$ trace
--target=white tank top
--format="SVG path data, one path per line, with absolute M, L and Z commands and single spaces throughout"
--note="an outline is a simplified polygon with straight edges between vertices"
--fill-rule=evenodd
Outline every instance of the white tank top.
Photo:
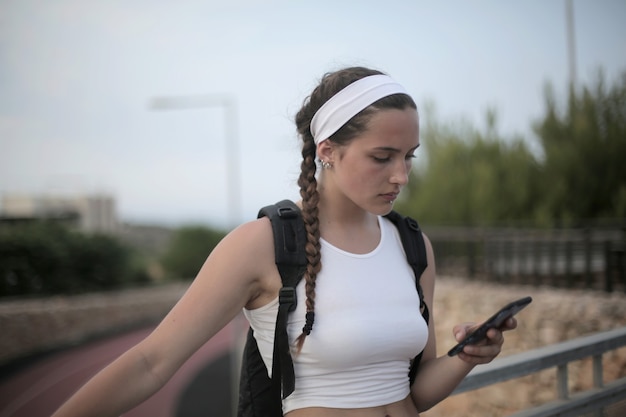
M 365 254 L 351 254 L 336 247 L 321 239 L 322 268 L 316 280 L 315 321 L 312 332 L 306 339 L 299 355 L 292 354 L 295 373 L 295 391 L 283 401 L 283 413 L 305 407 L 356 408 L 380 406 L 402 400 L 409 394 L 408 372 L 411 360 L 425 348 L 428 336 L 428 327 L 420 313 L 420 304 L 413 271 L 407 262 L 397 229 L 389 220 L 379 217 L 381 236 L 379 244 L 372 252 Z M 278 298 L 267 305 L 253 310 L 243 310 L 252 328 L 269 375 L 271 376 L 274 329 L 278 305 Z M 304 280 L 297 286 L 298 306 L 289 316 L 288 329 L 289 339 L 292 346 L 302 330 L 306 310 Z

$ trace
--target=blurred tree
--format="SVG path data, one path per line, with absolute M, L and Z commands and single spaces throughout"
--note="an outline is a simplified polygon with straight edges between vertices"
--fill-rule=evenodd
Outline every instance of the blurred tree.
M 0 233 L 0 294 L 4 296 L 15 295 L 45 293 L 52 288 L 61 288 L 65 290 L 73 288 L 73 279 L 68 273 L 67 255 L 63 244 L 67 239 L 67 232 L 61 227 L 56 225 L 42 223 L 44 224 L 32 224 L 12 227 Z
M 129 262 L 130 258 L 128 250 L 115 242 L 112 238 L 101 235 L 86 236 L 78 235 L 68 242 L 68 252 L 72 254 L 71 270 L 75 276 L 85 278 L 82 284 L 83 290 L 95 290 L 120 287 L 125 282 L 130 280 Z
M 147 282 L 147 276 L 139 263 L 131 263 L 132 251 L 112 237 L 100 235 L 85 235 L 68 229 L 60 224 L 42 221 L 23 225 L 16 225 L 4 228 L 0 232 L 0 296 L 36 294 L 45 295 L 63 293 L 73 293 L 111 289 L 126 285 Z
M 552 86 L 548 84 L 545 89 L 546 115 L 533 126 L 541 141 L 544 153 L 542 173 L 542 211 L 544 216 L 566 224 L 579 220 L 611 217 L 626 218 L 626 168 L 624 161 L 626 154 L 626 71 L 611 88 L 607 89 L 604 73 L 600 70 L 593 88 L 584 87 L 580 90 L 570 87 L 566 108 L 560 111 Z
M 167 277 L 177 279 L 186 279 L 193 278 L 198 272 L 208 255 L 225 235 L 224 232 L 215 230 L 202 226 L 186 226 L 177 230 L 174 234 L 168 248 L 162 258 L 162 263 Z
M 463 121 L 453 124 L 441 124 L 437 122 L 433 106 L 425 107 L 426 124 L 422 127 L 421 142 L 425 149 L 425 161 L 419 161 L 397 207 L 399 211 L 414 216 L 423 223 L 457 225 L 490 225 L 512 220 L 527 219 L 533 216 L 533 204 L 538 192 L 536 184 L 538 171 L 536 160 L 521 138 L 505 139 L 497 134 L 497 114 L 493 109 L 487 112 L 487 128 L 483 133 Z
M 442 124 L 438 122 L 432 105 L 425 106 L 421 138 L 426 154 L 422 162 L 418 159 L 410 181 L 397 205 L 398 210 L 431 224 L 495 225 L 522 220 L 545 226 L 566 225 L 591 219 L 626 217 L 626 167 L 623 162 L 626 155 L 626 72 L 611 88 L 607 88 L 604 75 L 600 70 L 593 88 L 571 89 L 562 112 L 550 84 L 545 89 L 546 115 L 533 125 L 539 139 L 540 155 L 534 155 L 522 137 L 504 138 L 497 133 L 497 115 L 493 109 L 486 113 L 487 128 L 481 132 L 466 122 Z

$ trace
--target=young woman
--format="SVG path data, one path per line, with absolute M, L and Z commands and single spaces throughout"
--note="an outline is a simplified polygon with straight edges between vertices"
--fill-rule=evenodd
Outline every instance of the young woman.
M 500 353 L 504 330 L 516 328 L 516 319 L 509 319 L 502 329 L 491 329 L 485 342 L 468 346 L 456 357 L 437 357 L 433 315 L 427 325 L 420 313 L 413 273 L 407 262 L 395 226 L 382 216 L 388 213 L 403 186 L 408 182 L 412 161 L 419 146 L 419 121 L 415 102 L 399 84 L 378 71 L 356 66 L 325 75 L 296 116 L 297 130 L 303 141 L 300 184 L 300 205 L 306 225 L 308 267 L 297 289 L 300 302 L 289 318 L 288 331 L 294 349 L 295 391 L 283 401 L 283 411 L 287 417 L 414 417 L 447 397 L 475 365 L 489 362 Z M 243 309 L 253 328 L 267 367 L 271 369 L 271 346 L 281 280 L 274 262 L 273 234 L 268 218 L 263 218 L 238 226 L 213 250 L 190 287 L 153 333 L 96 375 L 58 410 L 55 416 L 116 416 L 144 401 L 161 387 L 187 359 Z M 432 307 L 435 282 L 435 263 L 431 244 L 425 236 L 428 266 L 421 279 L 426 305 Z M 408 384 L 409 361 L 423 350 L 423 355 L 414 384 Z M 457 340 L 461 340 L 473 325 L 461 324 L 452 329 Z

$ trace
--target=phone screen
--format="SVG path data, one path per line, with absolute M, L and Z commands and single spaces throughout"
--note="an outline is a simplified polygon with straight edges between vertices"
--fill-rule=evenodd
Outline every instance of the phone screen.
M 502 308 L 481 325 L 481 326 L 468 335 L 448 352 L 448 356 L 453 356 L 461 352 L 464 347 L 469 344 L 473 344 L 477 343 L 485 338 L 487 331 L 491 328 L 499 328 L 508 318 L 512 317 L 532 302 L 532 297 L 528 296 L 512 302 Z

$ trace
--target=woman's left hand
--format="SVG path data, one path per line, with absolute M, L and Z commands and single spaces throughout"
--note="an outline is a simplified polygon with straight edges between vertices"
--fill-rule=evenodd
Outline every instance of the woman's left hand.
M 492 361 L 500 353 L 504 341 L 503 332 L 517 328 L 517 320 L 513 317 L 506 320 L 504 324 L 499 328 L 492 328 L 487 331 L 485 339 L 476 344 L 465 346 L 462 352 L 458 352 L 458 356 L 461 360 L 474 365 L 488 363 Z M 470 322 L 454 326 L 453 333 L 458 343 L 468 334 L 479 326 Z

